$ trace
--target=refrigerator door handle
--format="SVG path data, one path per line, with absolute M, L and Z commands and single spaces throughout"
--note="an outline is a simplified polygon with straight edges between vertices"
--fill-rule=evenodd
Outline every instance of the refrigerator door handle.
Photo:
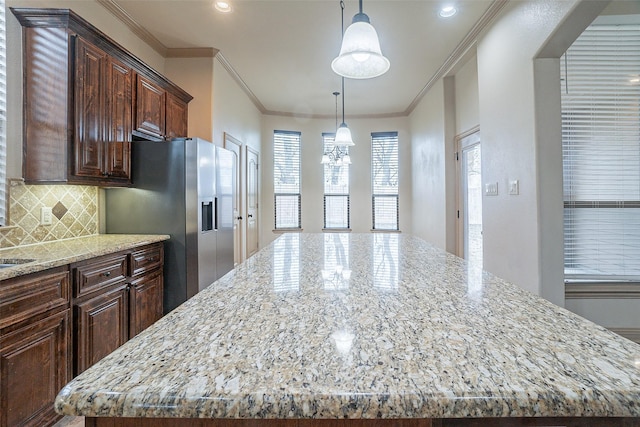
M 214 208 L 214 229 L 217 231 L 219 227 L 218 226 L 218 197 L 215 197 L 214 200 L 215 207 Z

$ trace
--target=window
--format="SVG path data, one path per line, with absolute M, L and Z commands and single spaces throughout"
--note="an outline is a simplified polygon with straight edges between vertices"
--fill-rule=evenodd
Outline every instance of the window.
M 275 216 L 275 229 L 301 229 L 301 224 L 301 178 L 301 132 L 275 130 L 274 135 L 274 194 Z
M 6 71 L 6 35 L 5 12 L 5 0 L 0 0 L 0 226 L 7 224 L 6 223 L 6 160 Z
M 640 278 L 640 25 L 592 25 L 578 38 L 561 59 L 562 95 L 562 140 L 563 148 L 565 277 L 570 280 L 619 280 Z
M 373 230 L 399 230 L 399 203 L 398 192 L 399 188 L 398 173 L 398 163 L 399 159 L 398 152 L 398 141 L 397 132 L 383 132 L 379 133 L 372 133 L 372 198 Z
M 350 171 L 349 164 L 341 162 L 339 163 L 332 162 L 324 164 L 324 229 L 350 229 L 350 218 L 349 211 L 350 207 L 349 186 L 349 177 Z M 336 135 L 332 133 L 322 133 L 324 153 L 330 152 L 333 148 L 333 142 Z M 348 147 L 343 148 L 348 155 Z

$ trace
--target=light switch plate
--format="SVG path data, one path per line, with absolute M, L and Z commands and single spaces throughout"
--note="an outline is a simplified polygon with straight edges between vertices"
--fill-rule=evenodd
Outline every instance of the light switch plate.
M 53 216 L 51 207 L 42 207 L 41 209 L 41 213 L 40 224 L 43 225 L 52 225 L 52 218 Z
M 498 184 L 497 182 L 494 182 L 490 183 L 485 183 L 485 195 L 488 196 L 497 196 L 498 194 Z
M 510 180 L 509 183 L 509 194 L 512 195 L 518 195 L 519 193 L 519 180 Z

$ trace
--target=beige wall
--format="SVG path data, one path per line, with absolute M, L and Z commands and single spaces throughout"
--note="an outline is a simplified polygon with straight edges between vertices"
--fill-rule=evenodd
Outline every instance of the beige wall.
M 213 141 L 216 145 L 223 146 L 223 140 L 225 132 L 258 151 L 261 151 L 261 123 L 263 119 L 261 113 L 217 58 L 214 63 L 213 98 Z
M 188 106 L 188 137 L 198 137 L 209 141 L 213 141 L 213 95 L 214 73 L 214 57 L 204 57 L 202 58 L 167 58 L 165 68 L 165 76 L 193 96 L 192 100 Z
M 446 165 L 445 110 L 445 82 L 441 80 L 428 92 L 409 118 L 411 138 L 412 193 L 413 205 L 413 233 L 440 248 L 446 249 L 447 231 L 446 202 L 447 204 L 445 165 Z
M 301 131 L 302 135 L 302 225 L 304 232 L 321 232 L 323 225 L 323 167 L 320 162 L 323 151 L 321 133 L 335 131 L 335 118 L 319 119 L 298 119 L 291 117 L 265 116 L 263 122 L 262 180 L 261 237 L 261 244 L 266 245 L 278 236 L 274 231 L 273 170 L 273 130 Z M 347 118 L 346 122 L 350 129 L 356 145 L 350 148 L 352 163 L 350 171 L 351 225 L 353 232 L 370 232 L 372 223 L 371 206 L 371 132 L 398 131 L 400 167 L 400 228 L 403 233 L 412 233 L 411 150 L 409 127 L 407 118 L 371 119 L 351 119 Z
M 479 99 L 477 58 L 474 54 L 473 57 L 466 62 L 454 76 L 455 82 L 455 134 L 459 135 L 472 129 L 480 124 L 479 115 Z

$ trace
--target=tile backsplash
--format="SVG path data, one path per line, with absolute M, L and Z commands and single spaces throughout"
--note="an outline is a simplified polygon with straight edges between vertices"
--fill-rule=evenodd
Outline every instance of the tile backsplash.
M 0 227 L 0 248 L 10 247 L 97 234 L 99 229 L 98 198 L 98 187 L 74 185 L 30 185 L 15 181 L 9 187 L 9 227 Z M 52 209 L 52 225 L 40 225 L 41 207 L 48 207 Z

